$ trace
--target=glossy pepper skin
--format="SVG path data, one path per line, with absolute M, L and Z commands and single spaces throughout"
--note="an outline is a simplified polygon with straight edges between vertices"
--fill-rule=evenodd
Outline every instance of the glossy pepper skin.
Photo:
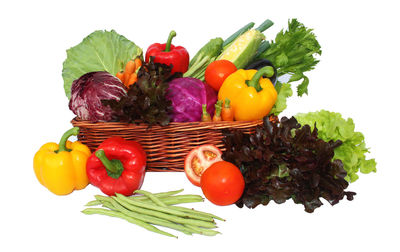
M 271 81 L 267 78 L 262 78 L 263 75 L 271 76 L 275 73 L 272 67 L 267 66 L 259 70 L 246 70 L 240 69 L 227 77 L 221 87 L 218 94 L 218 100 L 225 100 L 227 97 L 231 102 L 231 106 L 233 110 L 235 120 L 240 121 L 252 121 L 261 119 L 269 113 L 276 101 L 277 97 L 277 93 Z
M 97 187 L 104 193 L 110 196 L 119 193 L 127 196 L 132 195 L 135 190 L 140 189 L 144 180 L 146 163 L 146 154 L 141 145 L 134 141 L 130 141 L 126 140 L 121 137 L 111 137 L 104 141 L 88 159 L 86 169 L 89 180 L 91 184 Z
M 86 173 L 86 162 L 91 153 L 88 147 L 78 141 L 73 142 L 73 143 L 67 140 L 71 135 L 77 135 L 79 132 L 79 128 L 75 127 L 65 133 L 61 139 L 60 144 L 54 143 L 53 142 L 44 144 L 35 155 L 33 164 L 36 177 L 42 185 L 48 188 L 48 190 L 57 195 L 66 195 L 70 193 L 74 190 L 79 190 L 85 188 L 89 182 Z
M 180 46 L 175 46 L 171 44 L 172 38 L 176 36 L 175 31 L 171 31 L 167 43 L 164 44 L 156 43 L 149 46 L 146 52 L 145 58 L 146 62 L 149 62 L 150 57 L 154 57 L 153 63 L 160 63 L 168 65 L 173 64 L 172 73 L 179 72 L 184 73 L 188 70 L 189 60 L 189 53 L 184 47 Z

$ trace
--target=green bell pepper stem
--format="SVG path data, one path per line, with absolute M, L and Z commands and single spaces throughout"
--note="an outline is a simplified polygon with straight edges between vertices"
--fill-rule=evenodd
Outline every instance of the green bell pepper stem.
M 77 136 L 79 133 L 79 127 L 74 127 L 70 129 L 63 134 L 59 143 L 59 148 L 57 152 L 67 151 L 71 151 L 66 147 L 66 143 L 69 137 L 73 136 Z
M 257 91 L 258 92 L 262 90 L 261 85 L 260 87 L 259 81 L 262 76 L 266 75 L 268 78 L 273 76 L 274 75 L 274 71 L 273 67 L 269 66 L 265 66 L 256 72 L 256 73 L 253 77 L 248 83 L 249 88 L 250 87 L 254 87 Z
M 104 150 L 100 149 L 95 152 L 95 156 L 100 159 L 100 160 L 106 169 L 108 171 L 112 173 L 117 173 L 118 171 L 114 164 L 106 157 Z
M 163 51 L 168 52 L 170 51 L 171 44 L 173 37 L 177 36 L 176 35 L 176 32 L 172 30 L 169 35 L 166 45 L 165 50 Z

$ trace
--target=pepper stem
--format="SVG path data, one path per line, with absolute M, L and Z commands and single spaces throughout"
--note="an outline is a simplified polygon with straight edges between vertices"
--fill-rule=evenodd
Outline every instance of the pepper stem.
M 169 35 L 166 45 L 164 52 L 169 52 L 170 50 L 171 44 L 173 37 L 177 36 L 176 35 L 176 32 L 173 30 L 172 30 Z
M 69 137 L 73 136 L 77 136 L 79 133 L 79 127 L 74 127 L 70 129 L 63 134 L 59 143 L 59 148 L 57 152 L 66 151 L 71 151 L 66 148 L 66 143 Z
M 100 149 L 95 152 L 95 156 L 100 159 L 100 160 L 106 169 L 108 171 L 112 173 L 117 173 L 118 171 L 117 167 L 106 157 L 104 150 Z
M 262 89 L 259 83 L 260 78 L 265 75 L 265 76 L 269 77 L 268 78 L 273 76 L 274 75 L 274 71 L 273 67 L 269 66 L 265 66 L 256 72 L 256 73 L 253 77 L 248 83 L 249 88 L 250 87 L 254 87 L 255 88 L 257 92 L 261 91 Z

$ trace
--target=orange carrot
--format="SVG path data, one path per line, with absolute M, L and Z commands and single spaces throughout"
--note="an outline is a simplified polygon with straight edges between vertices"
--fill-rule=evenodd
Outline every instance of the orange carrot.
M 140 58 L 136 58 L 134 61 L 135 65 L 135 70 L 136 70 L 142 66 L 142 60 L 141 62 Z
M 233 121 L 234 113 L 233 115 L 233 110 L 230 105 L 230 100 L 227 98 L 226 97 L 224 106 L 222 107 L 221 116 L 223 121 Z
M 136 73 L 132 73 L 129 78 L 128 82 L 127 83 L 127 87 L 128 87 L 133 84 L 137 81 L 137 75 Z
M 124 71 L 123 74 L 123 83 L 126 87 L 128 82 L 130 75 L 129 73 L 128 75 L 128 73 Z
M 131 61 L 128 61 L 125 67 L 125 73 L 129 74 L 129 75 L 133 73 L 135 71 L 136 67 L 136 65 L 134 61 L 130 60 Z
M 222 100 L 218 100 L 215 105 L 215 111 L 212 121 L 216 122 L 217 121 L 222 121 L 221 113 L 222 107 Z
M 206 109 L 207 107 L 206 103 L 205 105 L 204 103 L 202 106 L 203 113 L 201 119 L 202 122 L 210 122 L 212 121 L 211 118 L 210 114 L 208 113 Z

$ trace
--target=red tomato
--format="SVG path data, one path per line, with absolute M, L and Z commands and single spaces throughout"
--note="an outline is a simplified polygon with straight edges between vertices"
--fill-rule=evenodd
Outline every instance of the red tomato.
M 239 200 L 244 191 L 245 183 L 243 176 L 240 171 L 236 166 L 231 163 L 224 161 L 219 161 L 210 166 L 203 174 L 201 178 L 201 188 L 206 198 L 214 204 L 223 206 L 232 204 Z
M 205 144 L 207 145 L 202 145 L 190 151 L 187 155 L 185 159 L 184 171 L 187 177 L 192 184 L 196 186 L 200 186 L 200 179 L 205 170 L 211 166 L 214 163 L 222 160 L 221 158 L 222 152 L 215 146 L 211 144 Z
M 237 70 L 236 66 L 231 62 L 227 60 L 218 60 L 213 62 L 208 65 L 205 71 L 205 80 L 207 84 L 211 86 L 214 90 L 218 91 L 226 78 L 231 74 Z

